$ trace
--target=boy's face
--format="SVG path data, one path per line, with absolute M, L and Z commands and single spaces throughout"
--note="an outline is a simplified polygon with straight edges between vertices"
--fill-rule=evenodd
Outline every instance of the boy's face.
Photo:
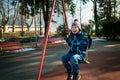
M 79 28 L 76 26 L 72 26 L 71 29 L 74 34 L 75 34 L 79 32 Z

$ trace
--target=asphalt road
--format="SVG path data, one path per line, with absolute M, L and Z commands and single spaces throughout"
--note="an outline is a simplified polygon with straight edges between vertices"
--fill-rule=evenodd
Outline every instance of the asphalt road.
M 40 62 L 41 50 L 39 49 L 36 50 L 27 52 L 13 53 L 8 54 L 8 53 L 1 56 L 0 57 L 0 80 L 36 80 L 38 72 L 39 64 Z M 47 49 L 44 62 L 42 73 L 44 76 L 44 72 L 45 73 L 51 70 L 57 66 L 61 64 L 62 64 L 60 60 L 60 56 L 65 53 L 66 53 L 68 49 L 67 45 L 63 44 L 65 45 L 58 45 L 47 48 Z M 88 51 L 97 52 L 115 52 L 119 53 L 120 51 L 120 42 L 110 42 L 109 40 L 109 42 L 102 40 L 94 40 L 93 45 Z M 89 57 L 89 54 L 88 55 Z
M 0 80 L 36 80 L 36 79 L 38 72 L 39 64 L 40 62 L 41 50 L 37 49 L 37 50 L 27 52 L 13 53 L 8 54 L 10 53 L 8 53 L 1 56 L 0 57 Z M 66 52 L 67 50 L 68 49 L 64 49 L 68 47 L 65 45 L 60 45 L 58 46 L 53 46 L 48 48 L 46 52 L 45 59 L 43 67 L 42 74 L 43 74 L 48 71 L 49 71 L 59 64 L 61 64 L 60 58 L 61 54 Z

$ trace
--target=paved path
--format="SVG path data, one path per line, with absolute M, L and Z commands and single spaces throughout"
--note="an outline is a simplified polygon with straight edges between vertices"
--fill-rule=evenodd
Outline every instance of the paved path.
M 92 63 L 89 65 L 82 64 L 80 65 L 82 78 L 81 80 L 119 80 L 120 78 L 120 63 L 119 56 L 120 58 L 120 42 L 112 42 L 100 41 L 96 40 L 98 41 L 94 41 L 92 48 L 89 51 L 89 59 Z M 40 60 L 41 50 L 38 50 L 34 51 L 26 52 L 14 54 L 7 54 L 3 56 L 0 56 L 0 80 L 36 80 Z M 42 72 L 42 76 L 41 80 L 61 80 L 61 78 L 64 80 L 65 80 L 66 73 L 60 60 L 60 56 L 65 53 L 67 52 L 67 46 L 65 45 L 58 45 L 60 46 L 55 46 L 48 48 L 46 54 L 44 63 Z M 114 77 L 113 75 L 114 73 Z

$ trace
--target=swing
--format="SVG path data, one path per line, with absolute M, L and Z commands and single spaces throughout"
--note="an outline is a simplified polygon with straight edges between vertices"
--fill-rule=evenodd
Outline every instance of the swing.
M 50 28 L 50 24 L 52 20 L 52 16 L 54 11 L 54 7 L 56 2 L 56 0 L 53 0 L 52 8 L 51 9 L 50 16 L 48 22 L 47 30 L 46 33 L 45 40 L 42 50 L 42 52 L 40 60 L 39 68 L 37 78 L 37 80 L 40 80 L 41 78 L 42 68 L 44 60 L 45 52 L 46 52 L 46 48 L 48 40 L 48 33 Z M 70 32 L 68 26 L 67 18 L 65 10 L 65 6 L 64 8 L 65 4 L 64 6 L 64 0 L 60 0 L 62 1 L 62 4 L 64 16 L 66 27 L 67 33 L 70 34 Z M 86 60 L 87 60 L 87 59 L 86 58 Z
M 69 31 L 68 25 L 66 13 L 65 11 L 67 11 L 65 9 L 64 0 L 62 0 L 62 4 L 64 15 L 65 23 L 66 25 L 66 29 L 69 36 L 70 33 L 70 29 Z M 88 60 L 88 50 L 86 50 L 86 55 L 85 60 L 79 61 L 79 63 L 83 63 L 90 64 L 90 62 Z M 87 49 L 88 49 L 88 48 L 87 47 Z

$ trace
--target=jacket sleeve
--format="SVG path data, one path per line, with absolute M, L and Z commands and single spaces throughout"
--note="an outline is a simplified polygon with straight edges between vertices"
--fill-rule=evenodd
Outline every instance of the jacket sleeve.
M 71 31 L 70 35 L 66 38 L 66 41 L 69 47 L 70 45 L 70 48 L 72 44 L 71 43 L 71 42 L 74 36 L 74 35 Z
M 87 49 L 88 44 L 87 40 L 83 39 L 85 40 L 81 40 L 81 44 L 79 46 L 79 50 L 82 51 L 86 51 Z
M 86 37 L 85 34 L 82 34 L 81 39 L 81 43 L 79 47 L 79 50 L 84 51 L 86 51 L 87 50 L 88 42 Z
M 71 47 L 71 43 L 70 40 L 71 42 L 70 37 L 69 35 L 66 39 L 66 41 L 69 47 L 70 45 Z

